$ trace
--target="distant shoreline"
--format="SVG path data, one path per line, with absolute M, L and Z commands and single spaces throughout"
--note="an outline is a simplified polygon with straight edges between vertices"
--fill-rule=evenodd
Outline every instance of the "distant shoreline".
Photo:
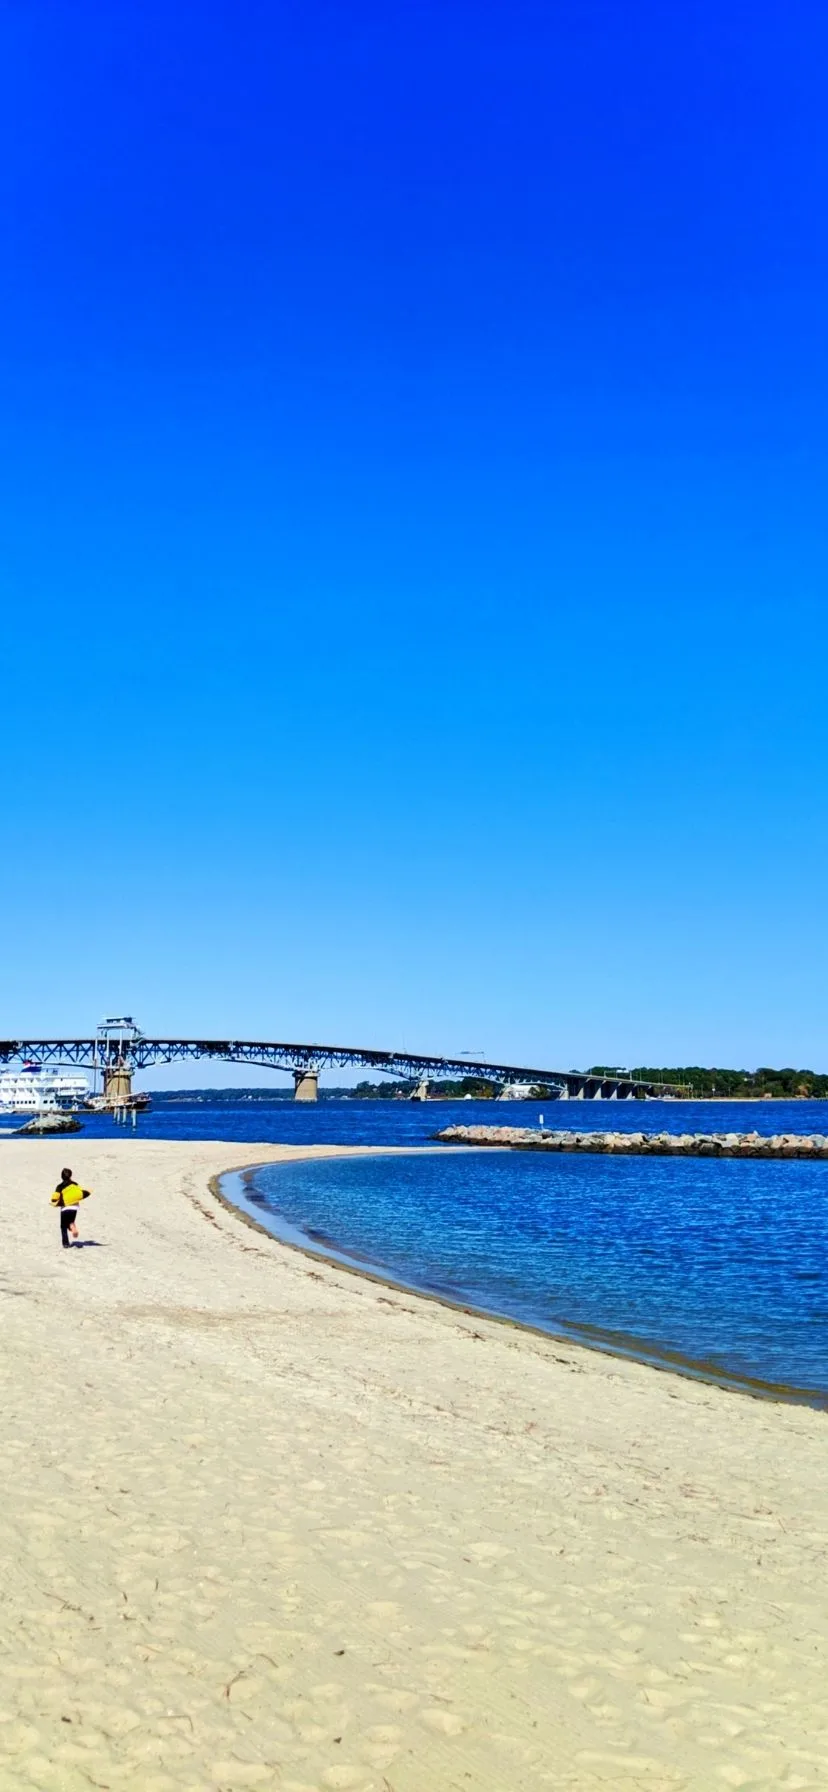
M 198 1089 L 191 1091 L 170 1091 L 147 1089 L 145 1093 L 159 1106 L 215 1105 L 230 1106 L 263 1105 L 272 1102 L 294 1106 L 293 1090 L 283 1090 L 255 1089 L 234 1091 L 229 1089 Z M 688 1106 L 701 1104 L 752 1106 L 767 1103 L 793 1104 L 822 1103 L 828 1101 L 828 1096 L 777 1095 L 764 1094 L 737 1096 L 696 1095 L 684 1097 L 643 1097 L 638 1105 Z M 388 1105 L 398 1102 L 403 1106 L 411 1097 L 381 1097 L 369 1098 L 320 1089 L 318 1103 L 345 1103 L 356 1105 Z M 506 1107 L 554 1105 L 568 1105 L 567 1098 L 547 1096 L 517 1101 L 500 1101 L 498 1097 L 470 1097 L 471 1101 Z M 467 1097 L 438 1095 L 425 1098 L 429 1105 L 465 1105 Z M 603 1105 L 612 1098 L 584 1098 L 580 1106 Z

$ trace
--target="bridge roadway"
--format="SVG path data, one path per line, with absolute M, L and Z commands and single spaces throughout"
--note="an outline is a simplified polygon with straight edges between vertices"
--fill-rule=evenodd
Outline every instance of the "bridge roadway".
M 104 1088 L 117 1099 L 130 1097 L 132 1073 L 157 1064 L 168 1064 L 181 1060 L 203 1059 L 246 1064 L 293 1074 L 297 1100 L 316 1100 L 319 1073 L 324 1069 L 361 1067 L 417 1084 L 423 1095 L 431 1079 L 476 1077 L 500 1084 L 528 1084 L 555 1090 L 564 1099 L 619 1099 L 658 1095 L 669 1090 L 669 1085 L 640 1081 L 632 1077 L 604 1076 L 500 1064 L 486 1061 L 338 1046 L 228 1040 L 197 1040 L 149 1038 L 138 1033 L 131 1039 L 33 1039 L 0 1041 L 0 1064 L 35 1059 L 40 1065 L 62 1065 L 103 1071 Z

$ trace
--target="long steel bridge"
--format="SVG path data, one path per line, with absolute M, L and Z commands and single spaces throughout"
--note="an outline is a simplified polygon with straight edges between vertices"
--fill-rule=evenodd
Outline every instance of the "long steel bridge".
M 154 1065 L 186 1060 L 221 1061 L 280 1071 L 293 1076 L 296 1100 L 316 1100 L 319 1075 L 323 1070 L 362 1067 L 413 1085 L 422 1099 L 426 1097 L 429 1082 L 447 1079 L 478 1078 L 507 1089 L 514 1085 L 544 1089 L 561 1099 L 632 1099 L 672 1092 L 669 1085 L 638 1080 L 629 1073 L 601 1074 L 501 1064 L 462 1055 L 453 1057 L 349 1046 L 221 1039 L 156 1038 L 143 1035 L 130 1019 L 103 1022 L 93 1038 L 0 1040 L 0 1063 L 35 1061 L 42 1066 L 73 1066 L 101 1073 L 104 1094 L 114 1103 L 131 1100 L 133 1074 Z

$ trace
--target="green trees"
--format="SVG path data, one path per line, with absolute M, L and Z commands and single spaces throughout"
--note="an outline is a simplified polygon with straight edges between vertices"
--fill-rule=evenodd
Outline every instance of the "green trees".
M 491 1099 L 499 1093 L 500 1085 L 478 1077 L 469 1076 L 454 1080 L 429 1081 L 429 1094 L 432 1098 L 461 1099 L 467 1095 L 477 1099 Z M 414 1081 L 383 1081 L 375 1083 L 365 1080 L 357 1084 L 352 1093 L 354 1098 L 371 1100 L 409 1098 L 417 1087 Z
M 632 1073 L 637 1079 L 677 1084 L 695 1098 L 714 1097 L 748 1100 L 769 1097 L 780 1099 L 828 1099 L 828 1076 L 805 1069 L 760 1067 L 754 1071 L 693 1066 L 670 1068 L 635 1067 Z

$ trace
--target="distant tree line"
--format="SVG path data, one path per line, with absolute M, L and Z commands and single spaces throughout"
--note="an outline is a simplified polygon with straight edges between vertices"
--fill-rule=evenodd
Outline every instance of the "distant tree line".
M 482 1078 L 469 1076 L 459 1079 L 429 1080 L 428 1088 L 430 1098 L 461 1099 L 468 1095 L 475 1099 L 491 1099 L 499 1093 L 500 1085 Z M 351 1093 L 355 1099 L 375 1100 L 382 1099 L 409 1099 L 417 1087 L 417 1081 L 409 1080 L 372 1082 L 365 1080 L 358 1083 Z
M 231 1088 L 150 1091 L 154 1105 L 209 1105 L 236 1106 L 247 1103 L 270 1105 L 275 1101 L 294 1101 L 294 1086 L 286 1084 L 270 1087 Z M 416 1079 L 374 1082 L 364 1080 L 355 1087 L 326 1085 L 319 1088 L 319 1100 L 361 1099 L 365 1100 L 410 1099 L 418 1085 Z M 502 1084 L 478 1077 L 469 1076 L 458 1080 L 429 1080 L 429 1098 L 461 1099 L 468 1095 L 475 1099 L 494 1099 L 501 1092 Z M 534 1098 L 552 1100 L 558 1091 L 541 1085 L 532 1087 L 531 1093 Z
M 467 1076 L 460 1079 L 429 1079 L 428 1084 L 429 1099 L 463 1099 L 467 1096 L 480 1100 L 497 1099 L 503 1087 L 502 1083 L 480 1077 Z M 351 1093 L 354 1098 L 370 1100 L 385 1099 L 410 1099 L 419 1084 L 414 1080 L 371 1082 L 366 1080 L 358 1083 Z M 554 1099 L 558 1092 L 557 1088 L 545 1085 L 533 1085 L 530 1090 L 530 1098 L 550 1100 Z
M 765 1098 L 788 1099 L 828 1099 L 828 1076 L 808 1070 L 760 1068 L 754 1071 L 687 1066 L 670 1068 L 636 1067 L 628 1075 L 643 1082 L 667 1083 L 694 1099 L 715 1097 L 748 1100 Z M 179 1105 L 261 1103 L 294 1099 L 292 1086 L 153 1091 L 152 1098 L 157 1105 L 175 1104 Z M 351 1099 L 368 1100 L 410 1099 L 417 1086 L 416 1080 L 361 1082 L 354 1088 L 336 1087 L 319 1088 L 321 1100 Z M 473 1075 L 457 1079 L 429 1080 L 428 1091 L 431 1099 L 495 1099 L 503 1089 L 500 1083 Z M 558 1090 L 544 1085 L 531 1086 L 531 1098 L 547 1101 L 554 1099 Z M 618 1076 L 617 1066 L 595 1065 L 587 1073 L 596 1076 Z
M 636 1080 L 675 1084 L 692 1098 L 719 1097 L 746 1100 L 767 1098 L 786 1099 L 828 1099 L 828 1076 L 805 1069 L 760 1067 L 754 1071 L 685 1066 L 669 1068 L 637 1067 L 629 1072 Z M 590 1074 L 612 1074 L 608 1067 L 593 1066 Z

